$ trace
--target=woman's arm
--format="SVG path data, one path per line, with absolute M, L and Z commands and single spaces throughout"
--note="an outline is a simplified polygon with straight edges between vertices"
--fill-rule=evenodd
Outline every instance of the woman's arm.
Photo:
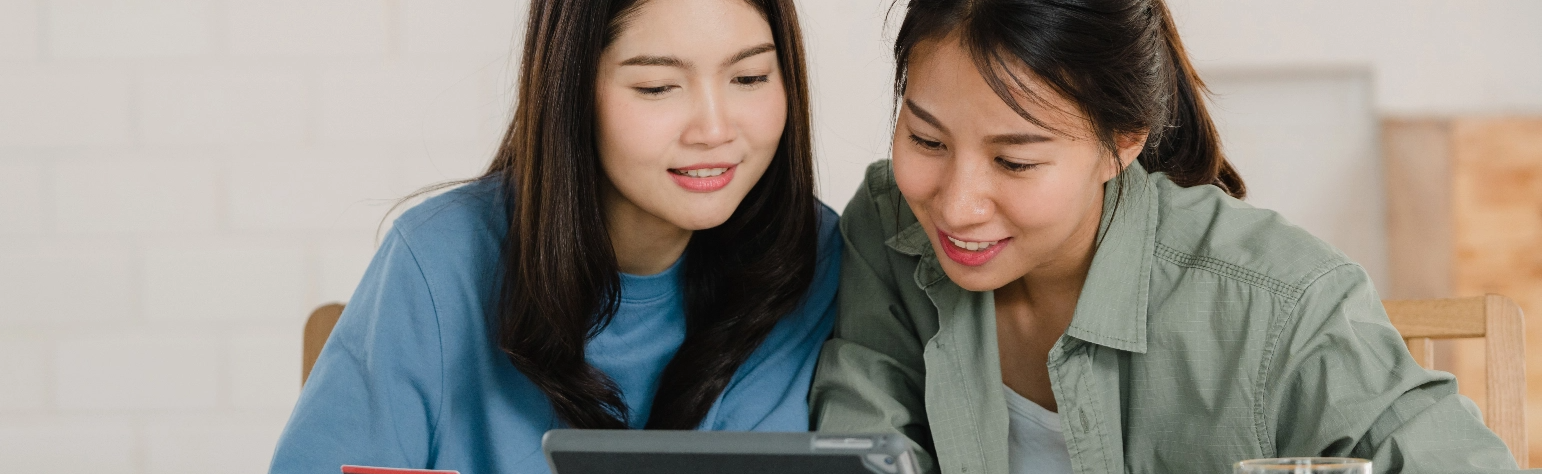
M 880 216 L 880 207 L 889 203 L 880 200 L 896 197 L 890 194 L 876 196 L 871 190 L 874 179 L 888 180 L 887 167 L 882 162 L 869 167 L 867 180 L 848 205 L 841 219 L 845 247 L 840 288 L 837 297 L 838 318 L 833 336 L 823 347 L 810 399 L 816 428 L 821 431 L 844 432 L 900 432 L 919 445 L 917 455 L 925 471 L 932 471 L 931 440 L 924 403 L 925 368 L 922 342 L 897 290 L 898 285 L 910 284 L 913 276 L 896 274 L 891 264 L 891 253 L 885 246 L 885 224 Z
M 1376 472 L 1484 473 L 1516 470 L 1514 459 L 1502 441 L 1484 425 L 1473 403 L 1457 393 L 1456 381 L 1450 374 L 1422 369 L 1408 352 L 1401 337 L 1390 322 L 1368 276 L 1358 265 L 1344 265 L 1330 271 L 1309 286 L 1293 313 L 1295 320 L 1283 325 L 1270 374 L 1270 399 L 1275 452 L 1283 456 L 1348 456 L 1372 459 Z
M 377 253 L 321 353 L 278 444 L 269 472 L 276 473 L 334 473 L 343 464 L 407 468 L 426 468 L 430 458 L 429 450 L 443 395 L 442 347 L 436 310 L 426 280 L 411 249 L 398 230 L 393 230 Z

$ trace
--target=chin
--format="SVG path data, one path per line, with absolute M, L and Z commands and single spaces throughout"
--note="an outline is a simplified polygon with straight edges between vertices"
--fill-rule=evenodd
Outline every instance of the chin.
M 670 214 L 669 221 L 682 229 L 690 231 L 697 231 L 715 228 L 727 222 L 737 210 L 744 196 L 730 199 L 729 196 L 696 195 L 687 197 L 684 206 L 676 207 Z
M 707 214 L 686 212 L 681 215 L 676 219 L 672 219 L 672 223 L 684 230 L 693 231 L 699 231 L 714 228 L 719 226 L 726 222 L 732 215 L 732 208 L 726 212 L 715 212 Z
M 1005 283 L 995 282 L 994 280 L 980 279 L 971 279 L 967 278 L 961 279 L 953 279 L 950 274 L 950 278 L 961 288 L 973 292 L 978 292 L 993 291 L 1005 286 Z
M 947 257 L 942 256 L 939 260 L 944 271 L 951 281 L 964 290 L 975 292 L 994 291 L 1004 286 L 1012 280 L 1012 278 L 1003 278 L 994 274 L 989 268 L 989 263 L 981 267 L 966 267 L 950 261 L 946 261 Z

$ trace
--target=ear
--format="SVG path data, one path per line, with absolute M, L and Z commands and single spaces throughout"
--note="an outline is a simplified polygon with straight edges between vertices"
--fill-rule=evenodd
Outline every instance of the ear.
M 1115 143 L 1118 162 L 1118 169 L 1109 169 L 1104 181 L 1111 180 L 1136 160 L 1145 147 L 1149 135 L 1149 131 L 1119 134 L 1115 138 Z

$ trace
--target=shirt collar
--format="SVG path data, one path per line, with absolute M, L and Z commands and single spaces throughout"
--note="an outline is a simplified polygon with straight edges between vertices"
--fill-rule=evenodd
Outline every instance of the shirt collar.
M 1104 212 L 1098 232 L 1099 243 L 1071 323 L 1065 334 L 1084 341 L 1124 351 L 1143 353 L 1147 350 L 1147 314 L 1150 274 L 1154 257 L 1157 204 L 1155 187 L 1151 177 L 1138 162 L 1132 162 L 1117 179 L 1105 185 Z M 885 242 L 887 246 L 900 253 L 921 258 L 914 274 L 915 284 L 923 290 L 940 283 L 953 285 L 942 269 L 923 227 L 916 221 Z
M 924 229 L 919 222 L 915 222 L 886 241 L 886 245 L 899 253 L 920 258 L 919 262 L 913 276 L 916 285 L 923 290 L 928 289 L 939 282 L 946 281 L 951 283 L 942 269 Z
M 1153 179 L 1138 162 L 1132 162 L 1117 179 L 1105 186 L 1104 213 L 1098 232 L 1099 243 L 1076 307 L 1075 315 L 1065 334 L 1088 342 L 1130 352 L 1145 353 L 1147 349 L 1147 313 L 1150 285 L 1150 276 L 1154 258 L 1158 203 Z

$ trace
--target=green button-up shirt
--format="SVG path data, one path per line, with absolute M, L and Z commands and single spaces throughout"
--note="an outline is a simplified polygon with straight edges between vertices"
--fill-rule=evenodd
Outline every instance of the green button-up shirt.
M 1048 370 L 1075 473 L 1227 473 L 1238 460 L 1284 456 L 1352 456 L 1372 459 L 1376 472 L 1456 474 L 1513 470 L 1516 464 L 1502 441 L 1484 426 L 1474 404 L 1458 394 L 1453 376 L 1420 368 L 1389 321 L 1367 274 L 1341 253 L 1270 211 L 1252 208 L 1211 186 L 1183 188 L 1134 164 L 1122 174 L 1123 193 L 1111 182 L 1105 196 L 1105 212 L 1098 246 L 1070 326 L 1049 353 Z M 811 396 L 813 415 L 820 431 L 897 431 L 912 439 L 927 470 L 963 474 L 1008 472 L 1008 412 L 1003 396 L 992 293 L 965 291 L 946 277 L 924 232 L 896 188 L 888 160 L 870 165 L 864 183 L 842 216 L 845 249 L 837 328 L 824 348 Z

